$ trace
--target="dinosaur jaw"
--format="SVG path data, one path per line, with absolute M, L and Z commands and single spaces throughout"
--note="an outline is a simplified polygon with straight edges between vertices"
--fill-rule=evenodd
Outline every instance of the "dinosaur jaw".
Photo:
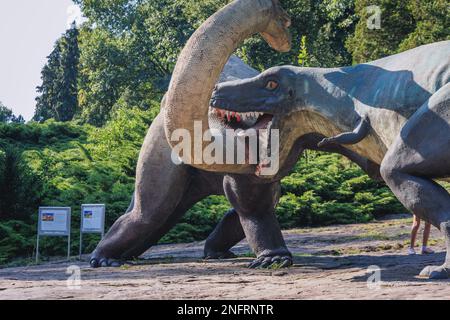
M 255 136 L 256 134 L 259 148 L 263 147 L 268 155 L 271 149 L 271 141 L 270 136 L 274 121 L 274 115 L 260 112 L 238 112 L 226 110 L 216 107 L 211 106 L 209 109 L 209 119 L 216 124 L 218 123 L 222 129 L 229 129 L 234 130 L 237 137 L 240 138 Z M 257 163 L 254 171 L 255 175 L 260 176 L 263 169 L 267 167 L 270 167 L 271 163 L 268 159 L 261 158 L 261 153 L 258 153 L 257 158 Z M 246 162 L 250 164 L 249 147 L 246 143 Z
M 256 130 L 269 129 L 270 126 L 273 119 L 273 115 L 265 113 L 259 112 L 240 112 L 230 111 L 211 106 L 209 110 L 209 116 L 219 120 L 225 128 L 238 130 L 241 135 L 245 134 L 246 130 L 252 129 Z

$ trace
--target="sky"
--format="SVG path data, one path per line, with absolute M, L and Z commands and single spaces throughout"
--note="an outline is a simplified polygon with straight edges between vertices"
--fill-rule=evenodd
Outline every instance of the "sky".
M 51 53 L 55 42 L 74 20 L 81 21 L 81 14 L 79 8 L 75 6 L 71 0 L 0 0 L 0 101 L 17 115 L 21 114 L 27 121 L 33 117 L 35 107 L 36 87 L 41 84 L 40 73 L 46 62 L 46 57 Z

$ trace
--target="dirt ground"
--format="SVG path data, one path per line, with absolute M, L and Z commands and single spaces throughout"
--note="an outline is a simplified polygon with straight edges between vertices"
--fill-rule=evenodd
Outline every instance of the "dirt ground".
M 409 256 L 405 253 L 408 243 L 411 218 L 395 216 L 375 223 L 284 231 L 285 239 L 294 256 L 295 266 L 284 270 L 250 270 L 245 267 L 252 259 L 248 246 L 244 241 L 233 249 L 239 258 L 223 261 L 202 261 L 203 243 L 157 246 L 145 253 L 141 259 L 120 268 L 90 269 L 87 262 L 62 262 L 23 267 L 0 269 L 0 299 L 210 299 L 436 299 L 450 299 L 450 281 L 430 281 L 416 277 L 424 266 L 442 264 L 444 257 L 444 242 L 439 232 L 434 229 L 431 243 L 437 254 Z M 69 275 L 65 272 L 73 265 L 80 267 L 81 283 L 67 281 Z M 377 266 L 380 271 L 381 282 L 367 281 L 377 275 L 368 271 L 368 266 Z

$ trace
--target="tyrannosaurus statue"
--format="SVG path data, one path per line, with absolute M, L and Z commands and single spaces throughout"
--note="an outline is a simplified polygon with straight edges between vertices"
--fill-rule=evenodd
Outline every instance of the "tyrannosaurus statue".
M 185 164 L 175 165 L 171 159 L 171 150 L 164 131 L 167 115 L 162 111 L 152 124 L 144 141 L 137 166 L 136 190 L 132 204 L 125 215 L 118 219 L 92 254 L 90 264 L 94 267 L 119 265 L 121 260 L 139 256 L 171 229 L 191 206 L 207 196 L 227 194 L 237 206 L 227 214 L 205 244 L 205 256 L 212 258 L 226 257 L 231 255 L 230 248 L 245 237 L 237 211 L 257 215 L 263 215 L 268 224 L 277 234 L 277 241 L 273 247 L 269 248 L 263 245 L 254 249 L 259 259 L 253 266 L 261 265 L 265 257 L 272 262 L 284 262 L 285 266 L 291 264 L 291 256 L 285 245 L 274 214 L 274 208 L 279 198 L 279 181 L 288 174 L 305 148 L 317 149 L 317 144 L 324 136 L 313 134 L 304 136 L 296 141 L 290 152 L 288 159 L 277 175 L 269 179 L 261 179 L 253 174 L 254 170 L 247 170 L 250 175 L 228 175 L 206 171 Z M 218 77 L 235 46 L 254 33 L 260 33 L 276 50 L 285 51 L 290 48 L 290 39 L 288 29 L 290 19 L 275 0 L 236 0 L 208 20 L 196 33 L 190 43 L 197 43 L 193 51 L 204 55 L 207 61 L 211 55 L 221 62 L 217 65 L 209 65 Z M 228 62 L 219 81 L 248 78 L 259 74 L 235 57 L 232 57 Z M 323 150 L 341 153 L 357 163 L 370 175 L 376 177 L 379 172 L 378 167 L 370 161 L 339 146 L 330 146 Z M 190 88 L 204 88 L 203 74 L 192 68 L 191 73 L 198 78 L 189 80 Z M 252 202 L 234 194 L 228 190 L 251 190 L 255 198 Z M 209 122 L 221 125 L 223 121 L 214 113 L 209 113 Z M 209 94 L 203 97 L 204 102 L 208 103 L 213 88 L 218 79 L 214 79 L 214 84 L 210 85 Z M 251 126 L 257 121 L 256 117 L 250 117 L 241 122 Z M 206 44 L 199 44 L 197 39 L 207 39 Z M 187 51 L 184 56 L 192 55 L 192 48 Z M 226 51 L 220 46 L 231 46 Z M 166 111 L 166 105 L 163 101 L 162 108 Z M 268 266 L 267 260 L 262 266 Z M 169 91 L 167 101 L 171 96 Z M 218 26 L 224 30 L 217 30 Z
M 442 266 L 428 266 L 421 272 L 422 276 L 437 279 L 448 278 L 450 274 L 450 194 L 435 180 L 450 181 L 450 40 L 423 46 L 369 63 L 350 67 L 328 69 L 316 68 L 302 68 L 287 66 L 272 68 L 251 79 L 237 80 L 217 85 L 210 104 L 221 113 L 232 112 L 237 115 L 248 112 L 262 113 L 261 118 L 270 118 L 269 126 L 280 129 L 280 164 L 284 162 L 298 137 L 314 133 L 332 137 L 320 141 L 320 146 L 345 144 L 352 151 L 380 165 L 383 179 L 406 208 L 416 215 L 440 228 L 446 239 L 447 258 Z M 259 232 L 260 227 L 254 231 Z

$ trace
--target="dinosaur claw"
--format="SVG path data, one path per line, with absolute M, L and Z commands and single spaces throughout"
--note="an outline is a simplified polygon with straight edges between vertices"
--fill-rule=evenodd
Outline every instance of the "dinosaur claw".
M 119 267 L 123 265 L 123 263 L 119 261 L 114 260 L 105 258 L 97 259 L 99 258 L 93 258 L 90 260 L 90 264 L 91 268 L 95 268 L 114 267 Z
M 251 263 L 249 264 L 248 268 L 252 269 L 256 269 L 257 268 L 261 265 L 262 261 L 261 259 L 257 259 L 255 260 Z
M 290 267 L 293 263 L 292 258 L 289 256 L 285 256 L 281 257 L 281 256 L 270 257 L 265 256 L 267 257 L 261 257 L 254 260 L 254 261 L 247 267 L 251 269 L 256 269 L 256 268 L 260 269 L 285 268 Z
M 269 256 L 268 258 L 265 258 L 260 265 L 259 268 L 264 269 L 265 269 L 271 266 L 272 264 L 272 260 Z
M 288 257 L 290 258 L 284 258 L 280 266 L 280 268 L 287 268 L 293 265 L 293 263 L 292 258 Z
M 108 259 L 104 258 L 103 260 L 102 258 L 99 262 L 99 266 L 102 267 L 109 267 L 109 264 Z
M 98 260 L 96 258 L 92 258 L 90 261 L 90 264 L 91 268 L 98 268 L 100 266 Z

